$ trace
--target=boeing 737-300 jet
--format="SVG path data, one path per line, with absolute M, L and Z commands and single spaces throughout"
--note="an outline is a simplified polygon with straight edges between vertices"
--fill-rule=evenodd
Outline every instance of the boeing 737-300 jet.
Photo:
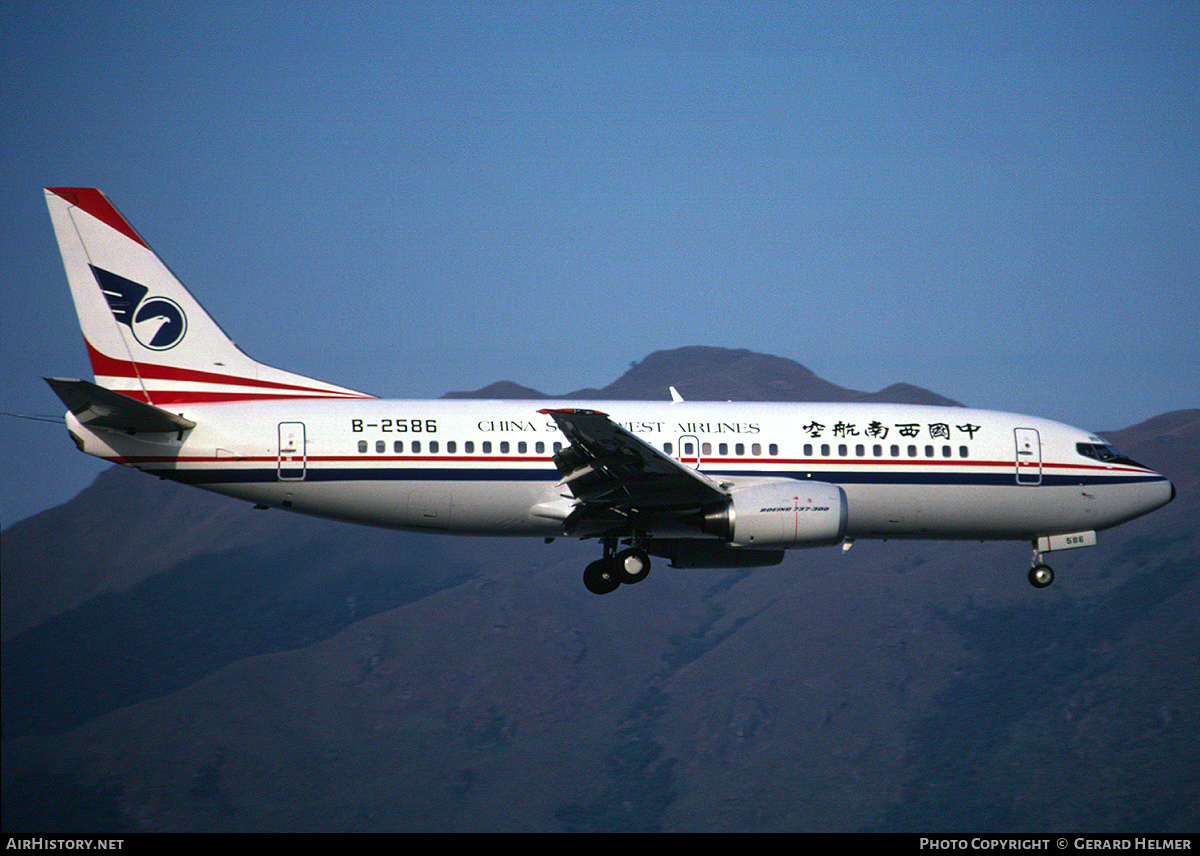
M 855 539 L 1013 539 L 1032 543 L 1030 583 L 1042 588 L 1054 579 L 1043 553 L 1095 544 L 1097 532 L 1147 513 L 1173 500 L 1175 488 L 1167 478 L 1123 456 L 1097 435 L 1045 419 L 969 408 L 857 403 L 729 403 L 684 401 L 672 388 L 670 401 L 574 402 L 547 407 L 545 401 L 388 400 L 262 365 L 241 352 L 101 192 L 85 188 L 50 188 L 46 199 L 94 373 L 93 380 L 47 379 L 67 407 L 66 423 L 77 447 L 88 454 L 267 507 L 381 527 L 444 533 L 597 539 L 603 554 L 583 571 L 587 589 L 600 594 L 646 578 L 654 555 L 679 568 L 777 565 L 787 549 L 850 544 Z

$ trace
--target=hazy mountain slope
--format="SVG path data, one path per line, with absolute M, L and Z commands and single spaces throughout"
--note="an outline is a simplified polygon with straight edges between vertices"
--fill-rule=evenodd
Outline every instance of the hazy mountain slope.
M 0 542 L 0 564 L 4 569 L 0 591 L 4 639 L 101 593 L 124 590 L 150 576 L 198 554 L 227 551 L 286 538 L 282 533 L 296 523 L 281 515 L 269 515 L 254 511 L 249 504 L 199 490 L 181 490 L 178 485 L 121 466 L 104 471 L 74 500 L 23 520 L 6 529 Z

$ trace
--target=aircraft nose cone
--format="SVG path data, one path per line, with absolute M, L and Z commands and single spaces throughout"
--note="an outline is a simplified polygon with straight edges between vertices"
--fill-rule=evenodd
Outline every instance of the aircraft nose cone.
M 1176 496 L 1176 488 L 1173 482 L 1163 475 L 1160 488 L 1156 493 L 1156 500 L 1155 508 L 1159 508 L 1168 504 L 1174 500 Z

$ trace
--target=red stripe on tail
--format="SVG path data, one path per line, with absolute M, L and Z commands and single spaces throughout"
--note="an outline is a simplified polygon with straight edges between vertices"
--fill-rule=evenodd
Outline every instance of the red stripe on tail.
M 116 210 L 99 190 L 92 188 L 46 188 L 49 190 L 114 229 L 145 247 L 149 248 L 128 222 Z

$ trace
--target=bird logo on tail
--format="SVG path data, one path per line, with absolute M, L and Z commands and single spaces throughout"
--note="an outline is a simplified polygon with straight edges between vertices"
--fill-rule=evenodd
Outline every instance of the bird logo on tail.
M 116 320 L 130 328 L 135 339 L 145 348 L 157 351 L 169 350 L 182 342 L 187 330 L 187 318 L 181 307 L 173 300 L 162 296 L 149 297 L 147 287 L 91 264 L 91 269 Z

